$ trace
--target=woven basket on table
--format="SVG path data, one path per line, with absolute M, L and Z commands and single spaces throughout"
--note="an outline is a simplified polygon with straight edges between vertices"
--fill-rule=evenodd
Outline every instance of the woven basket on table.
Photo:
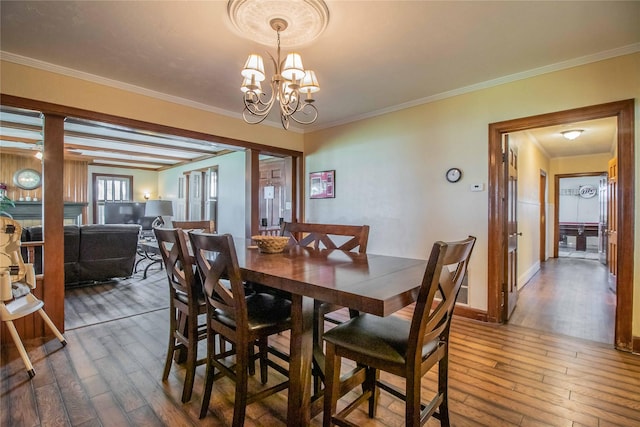
M 278 253 L 282 252 L 287 245 L 289 241 L 289 237 L 279 236 L 275 236 L 257 235 L 252 237 L 252 239 L 258 247 L 260 252 L 265 253 Z

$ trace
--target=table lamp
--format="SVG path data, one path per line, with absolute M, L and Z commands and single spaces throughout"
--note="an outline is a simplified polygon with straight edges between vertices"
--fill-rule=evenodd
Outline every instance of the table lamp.
M 152 227 L 164 227 L 165 222 L 163 217 L 173 217 L 173 208 L 172 201 L 168 200 L 150 200 L 146 202 L 145 209 L 145 216 L 150 217 L 156 217 L 152 224 Z

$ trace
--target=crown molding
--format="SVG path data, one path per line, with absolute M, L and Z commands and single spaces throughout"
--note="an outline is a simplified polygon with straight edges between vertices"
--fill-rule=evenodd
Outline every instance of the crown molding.
M 453 97 L 553 72 L 571 68 L 616 57 L 640 52 L 640 42 L 630 45 L 549 65 L 467 86 L 363 114 L 349 117 L 338 121 L 315 126 L 308 126 L 303 129 L 291 127 L 290 131 L 302 134 L 325 129 L 375 117 L 413 107 L 434 102 Z M 127 91 L 185 106 L 240 120 L 242 120 L 242 114 L 233 112 L 183 98 L 159 92 L 142 87 L 75 70 L 38 60 L 3 51 L 0 51 L 0 59 L 10 62 L 76 78 Z M 281 128 L 280 122 L 265 121 L 261 124 Z

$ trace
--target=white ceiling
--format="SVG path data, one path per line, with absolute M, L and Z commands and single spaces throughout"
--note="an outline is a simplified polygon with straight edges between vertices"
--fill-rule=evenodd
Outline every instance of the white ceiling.
M 308 46 L 296 48 L 302 55 L 306 66 L 316 71 L 322 89 L 315 96 L 320 115 L 317 122 L 307 129 L 318 129 L 534 75 L 640 50 L 640 1 L 577 1 L 555 2 L 518 1 L 348 1 L 327 0 L 330 16 L 326 31 Z M 273 47 L 266 47 L 239 37 L 232 28 L 226 13 L 227 1 L 0 1 L 0 53 L 4 59 L 138 91 L 239 118 L 243 108 L 239 74 L 248 53 L 275 53 L 275 34 Z M 278 117 L 269 117 L 277 125 Z

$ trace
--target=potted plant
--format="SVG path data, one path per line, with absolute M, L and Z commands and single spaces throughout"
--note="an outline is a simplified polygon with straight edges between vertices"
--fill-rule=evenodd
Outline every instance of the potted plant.
M 0 183 L 0 216 L 4 216 L 12 218 L 11 214 L 5 210 L 8 207 L 15 207 L 15 203 L 8 197 L 7 198 L 6 193 L 7 187 L 5 183 Z

